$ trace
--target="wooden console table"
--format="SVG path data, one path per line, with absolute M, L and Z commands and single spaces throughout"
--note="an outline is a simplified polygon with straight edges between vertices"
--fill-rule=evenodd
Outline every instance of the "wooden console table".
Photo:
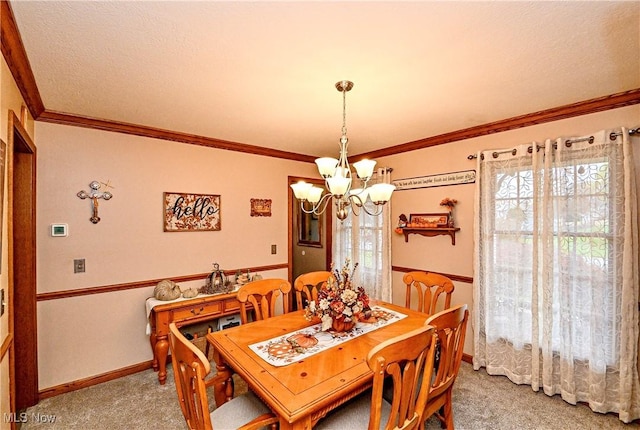
M 153 369 L 157 371 L 160 384 L 164 384 L 167 376 L 166 366 L 169 348 L 168 337 L 170 323 L 175 322 L 179 326 L 211 320 L 240 312 L 240 305 L 235 292 L 227 294 L 221 294 L 199 297 L 187 300 L 172 301 L 154 306 L 149 313 L 149 321 L 151 329 L 150 338 L 151 347 L 153 352 Z

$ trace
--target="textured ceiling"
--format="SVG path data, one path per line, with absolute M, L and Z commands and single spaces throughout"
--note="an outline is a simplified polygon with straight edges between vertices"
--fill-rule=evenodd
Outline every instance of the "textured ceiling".
M 640 87 L 640 2 L 548 2 L 355 2 L 88 1 L 11 1 L 11 6 L 46 110 L 142 125 L 310 155 L 336 156 L 342 121 L 342 97 L 333 84 L 345 78 L 356 83 L 347 96 L 347 124 L 351 155 L 362 153 L 491 122 Z

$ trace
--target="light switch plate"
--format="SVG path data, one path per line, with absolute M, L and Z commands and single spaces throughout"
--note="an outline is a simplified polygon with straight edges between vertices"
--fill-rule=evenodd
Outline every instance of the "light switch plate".
M 84 258 L 82 259 L 74 259 L 74 273 L 84 273 L 85 271 L 85 260 Z

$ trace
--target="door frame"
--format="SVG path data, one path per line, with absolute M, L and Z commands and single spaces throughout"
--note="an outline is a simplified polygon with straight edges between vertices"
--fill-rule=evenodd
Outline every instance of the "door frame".
M 11 407 L 14 412 L 38 403 L 39 397 L 38 388 L 36 278 L 36 146 L 14 112 L 10 110 L 8 124 L 8 282 L 9 296 L 12 302 L 9 308 L 9 331 L 13 333 L 13 354 L 10 354 L 10 363 Z
M 302 180 L 308 183 L 325 187 L 325 181 L 320 178 L 308 178 L 293 176 L 288 176 L 288 240 L 288 278 L 292 285 L 294 284 L 293 273 L 293 244 L 296 234 L 293 230 L 294 222 L 296 215 L 296 205 L 299 204 L 290 186 L 295 183 Z M 333 222 L 332 215 L 333 211 L 331 202 L 329 202 L 324 213 L 326 222 L 323 229 L 323 233 L 325 241 L 325 246 L 326 270 L 330 270 L 332 258 L 332 228 Z

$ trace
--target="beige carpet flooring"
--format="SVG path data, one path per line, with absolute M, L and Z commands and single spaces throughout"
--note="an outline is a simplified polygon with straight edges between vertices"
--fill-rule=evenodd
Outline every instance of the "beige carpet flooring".
M 43 400 L 26 411 L 27 422 L 21 425 L 20 430 L 39 429 L 128 430 L 177 430 L 187 428 L 178 405 L 171 369 L 165 386 L 158 385 L 156 372 L 149 370 L 112 381 Z M 586 405 L 571 406 L 557 396 L 549 397 L 540 392 L 536 393 L 529 386 L 519 386 L 512 383 L 505 377 L 487 375 L 484 370 L 474 371 L 470 364 L 463 363 L 454 390 L 454 417 L 456 428 L 460 430 L 504 430 L 528 429 L 553 430 L 640 429 L 640 423 L 625 424 L 618 420 L 617 415 L 593 413 Z M 438 421 L 432 418 L 427 424 L 426 429 L 440 429 Z M 241 381 L 236 381 L 236 392 L 246 389 L 246 385 Z M 214 429 L 225 430 L 224 423 L 213 423 Z M 55 422 L 43 422 L 48 417 L 55 417 Z M 213 407 L 213 397 L 211 392 L 210 403 Z

